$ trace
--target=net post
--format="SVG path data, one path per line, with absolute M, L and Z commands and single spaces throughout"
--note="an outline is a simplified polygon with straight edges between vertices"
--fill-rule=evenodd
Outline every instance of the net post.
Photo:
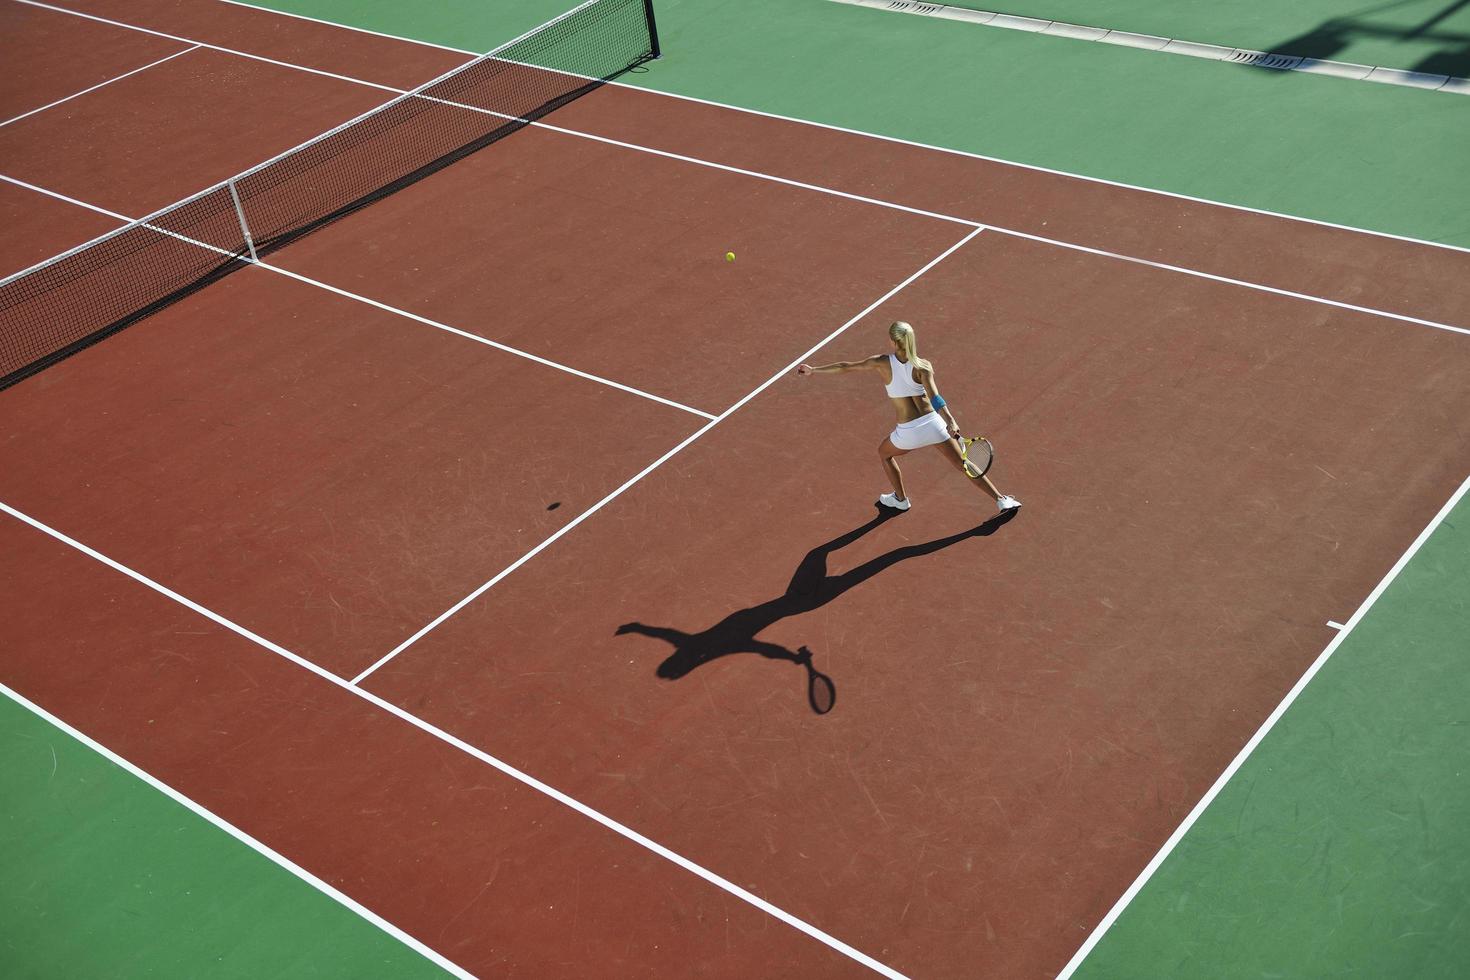
M 653 4 L 653 0 L 644 0 L 645 15 L 651 42 L 652 57 L 656 59 L 661 58 L 661 49 L 657 31 Z
M 240 200 L 234 178 L 226 182 L 236 211 L 240 226 L 251 262 L 258 264 L 259 261 L 253 241 L 244 213 L 242 204 Z

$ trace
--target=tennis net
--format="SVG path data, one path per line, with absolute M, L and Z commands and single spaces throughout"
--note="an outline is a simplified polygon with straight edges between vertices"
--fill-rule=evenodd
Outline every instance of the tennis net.
M 326 133 L 193 196 L 0 281 L 0 390 L 24 379 L 311 232 L 403 188 L 499 140 L 659 54 L 651 0 L 588 0 L 557 18 Z

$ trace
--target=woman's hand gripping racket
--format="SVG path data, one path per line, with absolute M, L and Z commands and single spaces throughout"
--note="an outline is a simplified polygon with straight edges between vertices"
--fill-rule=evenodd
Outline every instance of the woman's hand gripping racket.
M 994 457 L 993 445 L 984 437 L 973 437 L 957 436 L 956 440 L 960 448 L 962 465 L 967 475 L 974 480 L 984 476 L 992 464 Z

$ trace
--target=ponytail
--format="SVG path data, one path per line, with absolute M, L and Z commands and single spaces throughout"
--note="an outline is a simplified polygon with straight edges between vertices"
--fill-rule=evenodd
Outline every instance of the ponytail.
M 896 321 L 890 327 L 889 333 L 891 338 L 899 343 L 907 361 L 912 365 L 926 371 L 932 370 L 932 365 L 926 360 L 920 359 L 917 354 L 916 343 L 916 337 L 914 329 L 909 323 L 902 321 Z

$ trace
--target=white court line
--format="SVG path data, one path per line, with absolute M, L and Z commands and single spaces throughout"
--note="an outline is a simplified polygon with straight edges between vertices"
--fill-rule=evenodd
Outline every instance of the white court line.
M 473 975 L 329 884 L 206 808 L 0 682 L 0 693 L 119 767 L 228 834 L 248 847 L 453 975 L 466 980 L 473 980 Z
M 913 282 L 981 232 L 984 228 L 975 228 L 959 241 L 893 288 L 726 410 L 574 519 L 473 591 L 353 679 L 352 685 L 358 684 L 493 586 L 624 492 L 714 427 L 776 381 L 787 375 L 806 358 L 842 333 L 873 310 Z
M 255 262 L 259 267 L 317 287 L 341 296 L 476 342 L 588 380 L 711 420 L 717 417 L 702 410 L 621 383 L 608 378 L 592 374 L 433 320 L 299 274 L 265 262 Z
M 1152 267 L 1178 273 L 1257 290 L 1354 311 L 1462 334 L 1470 335 L 1470 329 L 1368 307 L 1332 300 L 1326 298 L 1204 272 L 1183 267 L 1139 258 L 1121 253 L 1074 244 L 1059 240 L 960 217 L 927 211 L 879 199 L 853 194 L 835 189 L 717 163 L 699 158 L 669 152 L 570 129 L 538 121 L 521 120 L 531 126 L 551 130 L 562 134 L 591 140 L 632 150 L 669 158 L 692 164 L 730 172 L 826 194 L 939 220 L 943 220 L 968 226 L 974 228 L 984 227 L 1004 234 L 1028 239 L 1061 247 Z M 484 114 L 492 117 L 510 120 L 519 118 L 479 107 L 430 97 L 424 97 L 430 100 Z M 372 83 L 342 75 L 332 75 L 341 80 L 367 85 L 404 95 L 411 91 Z M 18 2 L 30 3 L 40 6 L 50 6 L 34 0 L 18 0 Z M 1435 245 L 1438 243 L 1422 242 L 1411 239 L 1400 239 L 1418 244 Z M 1440 246 L 1469 253 L 1470 249 L 1459 249 L 1453 246 Z M 1333 226 L 1350 231 L 1364 231 L 1343 226 Z M 971 154 L 960 153 L 962 155 L 985 159 L 990 159 Z M 1052 172 L 1061 175 L 1071 177 L 1077 176 L 1056 171 Z M 49 8 L 67 12 L 63 8 Z M 800 123 L 804 120 L 786 120 Z M 942 149 L 933 147 L 923 147 L 930 149 Z M 1379 236 L 1393 238 L 1399 236 Z M 768 115 L 763 113 L 754 113 L 760 115 Z M 1005 163 L 1010 161 L 993 161 Z M 1266 215 L 1270 212 L 1259 212 Z M 1090 180 L 1093 178 L 1077 178 Z M 1379 234 L 1371 232 L 1364 232 L 1370 234 Z M 884 139 L 887 137 L 874 137 Z M 1216 203 L 1204 201 L 1203 203 Z M 957 153 L 961 151 L 949 151 Z M 188 39 L 174 38 L 180 40 Z M 918 146 L 923 144 L 912 144 Z
M 1068 980 L 1230 780 L 1278 721 L 1424 543 L 1470 489 L 1470 477 L 1467 477 L 1365 600 L 1274 710 L 1096 927 L 1058 976 L 1057 980 Z
M 1018 167 L 1025 169 L 1066 177 L 1074 179 L 1148 193 L 1214 206 L 1288 220 L 1301 222 L 1351 232 L 1369 235 L 1382 238 L 1406 242 L 1413 244 L 1465 253 L 1470 253 L 1470 248 L 1452 245 L 1388 233 L 1347 225 L 1294 215 L 1275 212 L 1224 202 L 1216 201 L 1204 198 L 1135 185 L 1049 168 L 964 151 L 887 136 L 862 131 L 808 120 L 745 108 L 674 93 L 664 92 L 620 82 L 613 82 L 612 84 L 651 94 L 681 99 L 688 101 L 704 104 L 733 111 L 742 112 L 795 123 L 814 126 L 820 128 L 876 139 L 901 145 L 906 145 L 975 159 Z M 1337 644 L 1356 623 L 1392 578 L 1396 576 L 1401 568 L 1418 548 L 1431 530 L 1442 520 L 1444 516 L 1454 504 L 1465 492 L 1466 485 L 1462 484 L 1460 489 L 1441 513 L 1431 524 L 1403 557 L 1380 585 L 1344 628 L 1344 633 L 1334 640 L 1314 664 L 1289 695 L 1287 699 L 1267 721 L 1262 728 L 1237 758 L 1230 768 L 1220 778 L 1210 792 L 1186 821 L 1186 825 L 1180 828 L 1171 839 L 1170 843 L 1166 844 L 1166 849 L 1171 849 L 1187 828 L 1218 791 L 1219 787 L 1230 777 L 1243 759 L 1271 726 L 1280 714 L 1306 683 L 1335 648 Z M 1071 963 L 1067 967 L 1062 976 L 1069 977 L 1080 961 L 1092 947 L 1127 903 L 1146 879 L 1163 859 L 1167 851 L 1158 855 L 1150 865 L 1120 901 L 1109 915 L 1093 934 Z M 1197 272 L 1179 267 L 1165 265 L 1131 257 L 1078 246 L 1073 246 L 1066 243 L 1018 232 L 1008 232 L 1016 235 L 1070 248 L 1076 248 L 1115 258 L 1141 263 L 1188 274 L 1199 275 L 1220 281 L 1246 286 L 1253 286 L 1253 284 Z M 1467 332 L 1462 329 L 1432 322 L 1385 312 L 1368 308 L 1355 306 L 1350 304 L 1340 304 L 1320 298 L 1284 290 L 1275 290 L 1270 287 L 1254 286 L 1265 290 L 1312 301 L 1323 302 L 1367 313 L 1375 313 L 1392 318 L 1439 328 L 1453 330 L 1457 332 Z M 408 719 L 413 719 L 408 714 L 383 703 L 383 707 Z M 478 754 L 478 750 L 461 743 L 461 747 L 472 754 Z M 139 578 L 147 584 L 162 591 L 162 587 Z M 440 734 L 447 741 L 458 742 L 449 736 Z M 426 43 L 407 39 L 402 39 L 410 43 L 421 44 Z M 363 696 L 375 701 L 379 700 L 363 692 Z M 257 57 L 241 52 L 232 52 L 241 54 L 247 57 Z M 425 722 L 418 725 L 429 730 Z M 398 91 L 385 86 L 374 86 L 391 90 Z M 686 440 L 686 444 L 700 434 L 696 433 L 690 440 Z M 34 2 L 34 0 L 20 0 L 20 2 Z M 888 975 L 893 975 L 885 970 L 879 970 Z M 349 29 L 349 25 L 336 25 Z M 238 0 L 226 0 L 226 2 L 238 2 Z M 362 691 L 354 686 L 353 690 Z M 43 4 L 34 4 L 38 6 L 47 6 Z M 252 6 L 248 4 L 239 4 L 243 6 Z M 62 11 L 64 12 L 75 13 L 74 11 Z M 90 16 L 88 15 L 78 14 L 78 16 Z M 952 219 L 958 221 L 963 221 L 963 219 Z M 973 233 L 965 239 L 973 237 Z M 259 60 L 270 61 L 270 59 L 263 59 Z M 332 674 L 333 681 L 337 680 Z M 63 8 L 50 8 L 60 10 Z M 118 25 L 127 27 L 131 25 Z M 379 35 L 387 37 L 392 35 Z M 352 79 L 345 79 L 351 81 L 356 81 Z M 686 158 L 693 162 L 692 158 Z M 286 66 L 290 67 L 300 67 L 298 66 Z M 705 429 L 711 427 L 706 425 Z M 332 76 L 341 78 L 342 76 Z M 376 669 L 376 665 L 371 669 Z
M 1237 279 L 1087 246 L 949 215 L 926 211 L 806 183 L 640 146 L 537 122 L 529 122 L 530 126 L 552 130 L 562 134 L 615 145 L 632 150 L 670 157 L 684 162 L 739 174 L 975 228 L 984 228 L 1001 234 L 1189 276 L 1449 332 L 1470 336 L 1470 328 L 1462 327 Z M 0 178 L 50 196 L 129 222 L 134 219 L 0 173 Z M 383 307 L 407 317 L 475 339 L 472 335 L 391 307 Z M 500 118 L 513 119 L 506 115 L 456 103 L 446 103 Z M 666 403 L 707 418 L 714 418 L 703 411 L 672 402 Z M 625 387 L 616 382 L 584 375 L 615 387 Z M 511 348 L 505 349 L 534 360 L 536 356 Z M 629 389 L 653 400 L 666 401 L 658 396 Z M 261 263 L 262 267 L 293 276 L 280 268 Z M 327 290 L 336 288 L 297 276 Z M 571 373 L 581 373 L 570 367 L 555 365 Z M 355 295 L 343 293 L 366 302 L 374 302 Z
M 1328 221 L 1158 189 L 967 151 L 791 116 L 779 114 L 615 80 L 607 84 L 651 95 L 676 99 L 741 113 L 952 155 L 1133 191 L 1238 211 L 1429 247 L 1470 254 L 1470 248 Z M 366 33 L 411 44 L 439 48 L 467 54 L 475 53 L 411 38 L 369 30 L 340 22 L 311 18 L 303 18 L 346 30 Z M 284 16 L 298 16 L 236 0 L 220 1 Z
M 1337 630 L 1341 630 L 1345 628 L 1344 624 L 1329 620 L 1325 623 L 1329 627 Z
M 196 43 L 191 46 L 130 71 L 107 79 L 102 82 L 37 108 L 0 122 L 0 127 L 4 127 L 33 115 L 49 109 L 123 79 L 198 49 L 202 46 Z
M 107 24 L 125 29 L 148 34 L 216 51 L 299 71 L 305 72 L 402 94 L 403 90 L 385 85 L 274 59 L 244 51 L 179 36 L 53 5 L 35 0 L 13 0 L 20 3 Z
M 1404 322 L 1470 336 L 1470 328 L 1456 326 L 1284 289 L 1154 261 L 996 226 L 988 225 L 990 229 L 998 233 L 1048 244 L 1054 246 L 1222 283 Z
M 520 120 L 531 126 L 693 164 L 787 185 L 856 201 L 977 228 L 985 228 L 1000 233 L 1078 251 L 1241 287 L 1462 334 L 1470 335 L 1470 329 L 1256 283 L 1073 243 L 950 215 L 933 212 L 812 184 L 634 144 L 537 121 Z M 429 97 L 434 101 L 508 120 L 519 118 L 473 106 Z
M 88 210 L 108 216 L 128 224 L 134 223 L 135 219 L 103 207 L 86 202 L 0 172 L 0 179 L 7 182 Z M 88 242 L 60 254 L 64 256 L 87 247 L 94 242 Z M 5 278 L 8 280 L 16 278 L 30 270 L 24 270 Z M 54 261 L 54 257 L 39 264 L 42 265 Z M 109 237 L 105 234 L 94 241 Z
M 717 418 L 710 413 L 549 359 L 366 297 L 266 262 L 256 261 L 249 264 L 393 314 L 572 375 L 708 419 Z M 0 179 L 81 207 L 132 224 L 136 219 L 0 173 Z M 208 250 L 225 255 L 233 254 L 225 250 L 152 225 L 144 226 Z
M 218 0 L 224 3 L 256 11 L 315 23 L 396 41 L 406 41 L 413 44 L 476 57 L 480 56 L 484 52 L 477 52 L 422 40 L 414 40 L 365 28 L 353 26 L 289 11 L 279 10 L 237 0 Z
M 518 121 L 532 127 L 661 157 L 837 197 L 857 202 L 975 228 L 986 227 L 984 223 L 809 183 L 632 143 L 612 138 L 558 126 L 541 121 L 533 121 L 471 105 L 429 96 L 419 96 L 427 100 L 509 121 Z
M 1278 212 L 1107 179 L 961 150 L 794 117 L 737 106 L 706 99 L 653 89 L 615 80 L 606 84 L 729 110 L 932 151 L 1133 191 L 1269 217 L 1298 222 L 1438 249 L 1470 254 L 1470 247 L 1461 246 L 1390 233 L 1282 212 Z
M 984 227 L 997 232 L 1065 248 L 1228 284 L 1442 330 L 1470 335 L 1470 329 L 1406 315 L 1256 283 L 1073 243 L 951 215 L 934 212 L 812 184 L 634 144 L 541 122 L 521 120 L 530 126 L 710 168 L 826 194 L 929 218 L 978 228 Z M 430 97 L 423 98 L 505 120 L 515 120 L 519 118 L 479 107 Z M 367 85 L 404 95 L 411 91 L 371 83 L 345 76 L 335 75 L 342 80 Z M 18 0 L 35 4 L 38 0 Z
M 358 683 L 516 568 L 529 560 L 777 381 L 789 375 L 794 367 L 974 238 L 982 229 L 977 227 L 788 364 L 729 408 L 493 578 L 350 682 L 300 656 L 272 642 L 0 501 L 0 510 L 75 549 L 343 689 L 363 699 L 587 817 L 632 842 L 660 856 L 891 980 L 905 980 L 902 974 L 810 924 L 562 792 L 364 689 Z

